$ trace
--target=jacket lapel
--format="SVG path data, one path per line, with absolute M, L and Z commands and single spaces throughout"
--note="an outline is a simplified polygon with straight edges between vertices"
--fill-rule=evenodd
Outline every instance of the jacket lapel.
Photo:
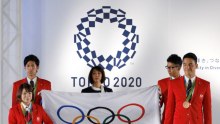
M 23 119 L 25 117 L 23 113 L 21 108 L 21 104 L 17 104 L 17 108 L 19 113 L 22 117 Z
M 180 83 L 181 81 L 180 86 L 181 91 L 180 92 L 184 94 L 182 95 L 186 97 L 186 90 L 184 77 L 183 75 L 181 78 L 180 76 Z
M 194 92 L 193 93 L 191 102 L 193 102 L 193 101 L 195 98 L 197 96 L 200 84 L 200 79 L 196 77 L 195 81 L 195 85 Z
M 35 121 L 37 120 L 35 120 L 38 112 L 36 108 L 36 105 L 35 104 L 31 104 L 33 105 L 32 112 L 32 118 L 33 116 L 32 120 L 33 122 L 32 123 Z
M 36 92 L 35 96 L 37 96 L 39 91 L 39 88 L 40 90 L 43 84 L 41 81 L 41 79 L 37 77 L 37 86 L 36 84 L 37 88 L 36 86 Z
M 23 82 L 26 83 L 27 82 L 28 83 L 27 77 L 23 79 Z

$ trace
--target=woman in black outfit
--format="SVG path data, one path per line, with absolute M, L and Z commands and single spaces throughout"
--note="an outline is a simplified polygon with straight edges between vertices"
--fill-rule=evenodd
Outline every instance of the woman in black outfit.
M 90 70 L 89 77 L 89 82 L 93 85 L 84 89 L 82 89 L 81 93 L 100 93 L 109 92 L 113 92 L 111 88 L 106 88 L 108 87 L 101 85 L 104 83 L 105 79 L 105 73 L 103 69 L 104 68 L 101 68 L 100 66 L 96 66 L 94 67 Z

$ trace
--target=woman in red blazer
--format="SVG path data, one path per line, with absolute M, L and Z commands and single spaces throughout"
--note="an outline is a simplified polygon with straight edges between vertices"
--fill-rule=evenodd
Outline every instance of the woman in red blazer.
M 53 124 L 52 120 L 50 118 L 41 106 L 33 103 L 32 102 L 34 96 L 33 95 L 33 88 L 27 83 L 25 83 L 21 85 L 20 86 L 17 93 L 17 98 L 20 102 L 11 108 L 9 112 L 8 121 L 9 124 L 43 124 L 41 123 L 49 124 Z

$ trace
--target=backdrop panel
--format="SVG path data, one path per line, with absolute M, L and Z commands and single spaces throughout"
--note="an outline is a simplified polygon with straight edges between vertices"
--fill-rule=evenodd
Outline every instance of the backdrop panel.
M 166 60 L 169 55 L 173 53 L 177 53 L 181 56 L 188 52 L 193 52 L 197 54 L 199 63 L 199 67 L 197 70 L 197 75 L 210 81 L 211 85 L 213 106 L 213 122 L 217 124 L 217 111 L 220 111 L 217 106 L 220 102 L 217 98 L 220 94 L 218 89 L 220 80 L 217 78 L 220 70 L 220 54 L 219 44 L 220 36 L 219 34 L 220 30 L 220 16 L 219 1 L 183 1 L 161 0 L 157 1 L 147 0 L 101 0 L 84 1 L 80 0 L 49 0 L 37 2 L 40 4 L 39 13 L 40 17 L 35 20 L 29 20 L 37 24 L 41 22 L 39 26 L 41 30 L 37 33 L 40 38 L 41 58 L 41 65 L 40 70 L 41 76 L 53 81 L 52 89 L 58 91 L 67 91 L 80 92 L 82 88 L 87 87 L 88 83 L 87 76 L 90 68 L 87 64 L 91 64 L 93 59 L 96 63 L 100 61 L 92 57 L 92 51 L 95 51 L 96 56 L 103 56 L 104 60 L 100 63 L 105 66 L 110 63 L 113 66 L 111 70 L 105 69 L 108 79 L 105 83 L 115 91 L 151 86 L 156 84 L 158 80 L 168 76 L 164 66 L 166 65 Z M 124 63 L 126 65 L 121 68 L 117 67 L 118 62 L 117 55 L 117 51 L 123 51 L 125 46 L 129 49 L 128 54 L 124 54 L 118 58 L 123 60 L 124 55 L 130 55 L 135 50 L 135 55 Z M 87 39 L 90 43 L 86 49 L 85 44 L 81 44 L 82 48 L 81 50 L 74 41 L 74 36 L 78 34 L 82 40 Z M 131 39 L 130 34 L 134 34 L 138 35 L 138 44 L 136 39 L 130 43 L 129 39 L 128 46 L 123 44 L 126 38 Z M 115 18 L 116 14 L 126 19 L 120 22 L 119 18 L 111 23 L 111 18 Z M 112 60 L 109 62 L 105 60 L 110 56 L 117 59 L 116 65 Z M 80 58 L 78 52 L 83 56 L 86 54 L 90 61 L 85 58 Z M 132 50 L 129 45 L 134 42 L 136 48 Z M 135 32 L 128 29 L 136 25 Z M 79 43 L 80 39 L 77 37 L 75 42 Z M 126 25 L 126 33 L 122 25 Z M 79 34 L 81 31 L 84 35 Z M 98 19 L 93 18 L 98 16 Z M 24 48 L 29 47 L 24 45 Z M 27 35 L 24 37 L 31 37 Z
M 160 0 L 156 1 L 152 0 L 94 0 L 90 1 L 84 0 L 47 0 L 31 1 L 23 0 L 23 3 L 27 2 L 23 9 L 23 19 L 30 23 L 23 24 L 23 57 L 32 52 L 38 55 L 41 61 L 39 76 L 47 79 L 52 82 L 52 89 L 56 91 L 66 91 L 79 92 L 84 88 L 88 86 L 88 81 L 87 77 L 90 69 L 90 65 L 100 64 L 104 66 L 108 78 L 105 83 L 115 91 L 140 88 L 155 85 L 159 79 L 169 76 L 165 70 L 166 60 L 169 55 L 173 53 L 177 53 L 181 56 L 188 52 L 194 52 L 198 57 L 199 67 L 197 70 L 197 75 L 211 82 L 211 86 L 213 106 L 213 124 L 218 122 L 217 114 L 220 110 L 218 106 L 220 102 L 217 98 L 220 94 L 218 87 L 220 87 L 218 75 L 220 70 L 220 54 L 219 44 L 220 20 L 220 7 L 219 9 L 220 1 L 189 1 L 181 0 L 177 1 L 167 0 Z M 27 8 L 34 5 L 39 6 L 29 11 Z M 30 14 L 34 11 L 34 15 L 30 16 L 24 15 L 28 10 Z M 24 35 L 31 33 L 35 35 Z M 41 49 L 37 51 L 36 47 Z

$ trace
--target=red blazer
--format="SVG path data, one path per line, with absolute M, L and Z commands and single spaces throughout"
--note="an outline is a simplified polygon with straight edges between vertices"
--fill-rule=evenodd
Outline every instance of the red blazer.
M 190 107 L 186 109 L 184 108 L 183 107 L 183 103 L 186 99 L 186 90 L 184 82 L 184 76 L 170 81 L 169 87 L 168 90 L 168 96 L 167 107 L 165 113 L 165 124 L 212 124 L 212 117 L 211 102 L 210 83 L 198 77 L 196 77 L 195 83 L 195 87 L 192 98 L 190 102 L 191 103 Z
M 44 122 L 46 124 L 53 124 L 52 120 L 50 118 L 41 106 L 36 104 L 33 104 L 32 119 L 32 124 L 42 124 Z M 23 113 L 22 112 L 21 105 L 19 104 L 14 105 L 11 109 L 10 108 L 8 119 L 8 124 L 26 124 L 25 119 L 25 117 Z
M 40 105 L 41 105 L 41 97 L 39 93 L 39 92 L 44 89 L 45 90 L 51 90 L 51 82 L 47 81 L 48 80 L 42 79 L 37 77 L 37 86 L 36 90 L 35 99 L 34 103 Z M 24 78 L 24 79 L 14 82 L 13 86 L 12 97 L 12 106 L 17 104 L 18 103 L 20 102 L 18 101 L 17 100 L 16 95 L 20 85 L 27 82 L 27 78 Z
M 170 81 L 170 77 L 166 78 L 165 78 L 158 81 L 158 84 L 161 90 L 162 98 L 160 102 L 161 108 L 164 103 L 164 109 L 162 119 L 162 124 L 164 123 L 165 117 L 165 113 L 167 102 L 168 89 L 168 85 Z

